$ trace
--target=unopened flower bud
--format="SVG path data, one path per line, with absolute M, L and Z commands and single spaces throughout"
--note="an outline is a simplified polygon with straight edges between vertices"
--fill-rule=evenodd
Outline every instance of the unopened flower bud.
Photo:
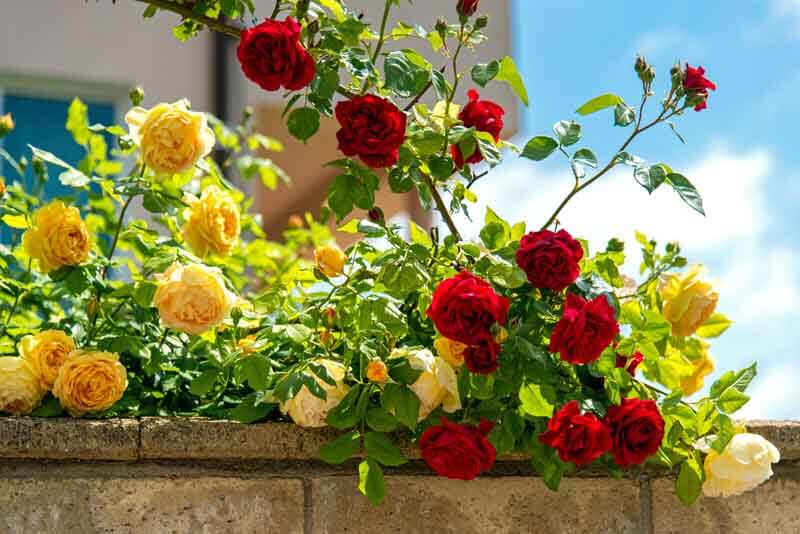
M 683 87 L 684 74 L 680 64 L 676 64 L 671 68 L 670 72 L 673 91 Z
M 144 90 L 139 86 L 132 88 L 129 93 L 129 97 L 130 101 L 133 106 L 139 106 L 144 99 L 145 95 Z
M 643 56 L 637 55 L 635 62 L 634 69 L 637 74 L 640 74 L 646 70 L 648 66 L 647 62 Z
M 12 115 L 8 112 L 7 114 L 0 116 L 0 138 L 4 137 L 14 129 L 15 125 Z
M 385 219 L 384 214 L 382 209 L 378 207 L 372 207 L 368 212 L 368 216 L 371 221 L 378 224 L 383 224 Z
M 323 329 L 319 335 L 319 340 L 322 345 L 326 347 L 330 345 L 333 340 L 333 336 L 329 329 Z
M 438 19 L 436 23 L 435 28 L 436 32 L 444 39 L 446 36 L 448 28 L 448 25 L 446 21 L 442 19 Z
M 327 307 L 322 311 L 322 315 L 325 322 L 328 326 L 333 326 L 337 318 L 337 314 L 335 308 L 331 307 Z
M 458 0 L 456 8 L 459 15 L 463 17 L 471 16 L 477 11 L 479 0 Z
M 304 227 L 304 220 L 300 215 L 294 214 L 289 217 L 287 222 L 287 226 L 292 229 L 299 229 Z
M 319 32 L 320 26 L 319 21 L 315 19 L 307 25 L 307 30 L 308 34 L 313 36 Z
M 493 332 L 495 342 L 499 344 L 503 344 L 507 340 L 509 336 L 507 329 L 502 326 L 497 325 Z
M 32 160 L 32 165 L 34 172 L 37 176 L 46 176 L 47 171 L 46 166 L 43 160 L 40 157 L 36 156 Z
M 483 16 L 478 17 L 475 21 L 475 29 L 478 30 L 482 29 L 488 26 L 488 22 L 489 20 L 488 16 L 483 15 Z
M 93 298 L 89 300 L 87 307 L 88 316 L 91 318 L 95 316 L 98 310 L 98 301 L 96 297 L 93 297 Z
M 242 111 L 242 124 L 247 124 L 252 116 L 253 116 L 254 110 L 252 106 L 245 106 Z
M 368 380 L 374 383 L 383 384 L 388 380 L 388 369 L 385 363 L 380 360 L 371 360 L 367 366 L 366 375 Z

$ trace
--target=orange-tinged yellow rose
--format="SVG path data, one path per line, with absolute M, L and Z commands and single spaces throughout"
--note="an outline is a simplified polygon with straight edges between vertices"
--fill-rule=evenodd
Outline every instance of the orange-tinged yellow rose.
M 26 414 L 34 410 L 40 403 L 46 391 L 41 385 L 40 377 L 32 366 L 24 359 L 17 357 L 0 357 L 0 411 L 14 415 Z
M 421 372 L 417 380 L 408 387 L 416 394 L 420 401 L 418 420 L 423 420 L 434 410 L 440 406 L 448 413 L 453 413 L 461 408 L 461 404 L 456 373 L 452 366 L 444 359 L 440 357 L 434 357 L 430 350 L 420 349 L 399 348 L 392 351 L 389 358 L 405 358 L 413 369 Z
M 110 408 L 121 398 L 128 386 L 127 374 L 116 353 L 77 350 L 70 354 L 60 368 L 52 390 L 53 395 L 59 399 L 61 406 L 73 416 L 78 417 L 88 413 L 102 412 Z
M 704 378 L 713 372 L 715 367 L 714 362 L 705 348 L 700 358 L 692 362 L 694 368 L 693 372 L 690 376 L 682 378 L 680 386 L 685 396 L 690 396 L 703 388 L 704 382 Z
M 76 347 L 73 339 L 63 331 L 57 330 L 46 330 L 33 335 L 25 336 L 20 343 L 20 356 L 29 363 L 39 376 L 41 381 L 41 387 L 48 390 L 52 388 L 60 368 L 68 356 Z
M 710 283 L 701 278 L 705 272 L 704 268 L 697 264 L 684 273 L 672 274 L 665 277 L 660 289 L 663 302 L 663 315 L 672 325 L 672 335 L 686 337 L 690 336 L 708 320 L 715 311 L 719 296 Z
M 255 335 L 249 335 L 237 341 L 237 348 L 242 352 L 241 356 L 245 357 L 258 352 L 263 349 L 266 344 L 266 340 L 258 340 Z
M 26 251 L 30 256 L 38 261 L 39 269 L 45 273 L 55 270 L 64 266 L 78 265 L 87 260 L 91 247 L 91 239 L 88 229 L 77 208 L 73 207 L 67 207 L 62 201 L 55 201 L 40 208 L 35 214 L 33 220 L 33 227 L 26 230 L 23 236 L 23 244 Z
M 380 360 L 371 360 L 367 366 L 366 375 L 368 380 L 375 383 L 382 384 L 386 383 L 389 375 L 388 368 L 384 362 Z
M 219 187 L 212 185 L 204 189 L 200 198 L 189 197 L 189 206 L 184 212 L 185 222 L 181 230 L 184 239 L 195 254 L 204 258 L 210 251 L 220 255 L 229 255 L 237 242 L 241 232 L 241 228 L 239 207 L 229 193 L 222 191 Z
M 215 142 L 215 137 L 207 122 L 206 116 L 202 113 L 190 111 L 189 101 L 184 99 L 172 104 L 161 103 L 149 110 L 137 106 L 128 111 L 125 117 L 132 139 L 140 146 L 142 158 L 146 166 L 160 175 L 180 173 L 192 169 L 196 163 L 211 151 Z
M 0 138 L 4 137 L 14 129 L 15 125 L 12 115 L 8 112 L 7 114 L 0 116 Z
M 314 259 L 316 267 L 324 274 L 329 277 L 334 277 L 340 275 L 343 271 L 347 257 L 343 251 L 338 247 L 334 245 L 325 245 L 316 248 L 314 251 Z
M 450 364 L 452 367 L 457 368 L 461 367 L 464 363 L 464 353 L 468 347 L 466 344 L 443 337 L 439 337 L 434 342 L 434 347 L 438 355 Z
M 237 297 L 226 287 L 221 274 L 218 270 L 201 264 L 182 265 L 176 262 L 162 274 L 156 276 L 158 286 L 154 295 L 153 304 L 158 309 L 162 324 L 186 333 L 199 335 L 222 323 L 237 302 Z
M 0 179 L 0 196 L 4 195 L 6 191 L 6 186 L 5 181 L 1 176 Z

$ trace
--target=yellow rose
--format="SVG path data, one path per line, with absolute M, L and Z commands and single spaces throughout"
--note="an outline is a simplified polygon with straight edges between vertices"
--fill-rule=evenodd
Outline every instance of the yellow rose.
M 663 315 L 672 325 L 672 335 L 686 337 L 690 336 L 708 320 L 715 311 L 719 296 L 710 283 L 701 279 L 705 269 L 699 265 L 694 265 L 687 272 L 680 274 L 672 274 L 665 277 L 661 287 L 661 294 L 663 301 Z
M 346 372 L 345 366 L 340 363 L 326 359 L 320 359 L 315 362 L 324 366 L 336 383 L 334 387 L 318 377 L 310 370 L 305 370 L 304 374 L 312 377 L 326 393 L 326 400 L 314 396 L 304 384 L 294 397 L 280 404 L 281 412 L 289 415 L 298 426 L 312 428 L 326 426 L 326 418 L 329 412 L 338 405 L 347 393 L 350 388 L 343 382 Z
M 212 151 L 216 138 L 207 123 L 206 114 L 189 111 L 189 101 L 184 99 L 172 104 L 161 103 L 149 110 L 137 106 L 128 111 L 125 117 L 132 138 L 141 149 L 142 158 L 146 166 L 159 174 L 177 174 L 192 169 L 196 163 Z
M 704 382 L 704 378 L 713 372 L 715 368 L 713 360 L 708 353 L 705 346 L 703 352 L 700 358 L 692 362 L 694 370 L 691 375 L 682 378 L 680 386 L 685 396 L 690 396 L 703 388 Z
M 0 116 L 0 138 L 4 137 L 14 129 L 15 125 L 12 115 L 8 112 L 7 114 Z
M 64 332 L 59 330 L 46 330 L 33 335 L 25 336 L 20 343 L 20 355 L 27 361 L 40 377 L 42 388 L 48 390 L 52 388 L 57 376 L 59 369 L 70 353 L 75 350 L 75 344 L 72 338 Z
M 255 335 L 249 335 L 237 341 L 237 348 L 242 352 L 241 356 L 245 357 L 251 354 L 258 352 L 263 349 L 266 344 L 266 340 L 258 340 Z
M 52 271 L 64 266 L 77 265 L 84 262 L 88 257 L 91 246 L 91 241 L 88 229 L 77 208 L 73 207 L 67 207 L 62 201 L 55 201 L 42 207 L 34 214 L 33 227 L 26 230 L 23 236 L 23 244 L 26 251 L 30 256 L 38 261 L 40 270 L 45 273 Z
M 220 271 L 201 264 L 192 264 L 185 266 L 176 262 L 162 274 L 156 276 L 158 286 L 154 295 L 153 304 L 158 309 L 162 323 L 167 326 L 189 334 L 200 334 L 217 326 L 226 318 L 237 301 L 237 297 L 226 288 Z
M 703 484 L 703 493 L 710 497 L 726 497 L 741 494 L 756 487 L 770 478 L 773 473 L 771 464 L 780 461 L 780 454 L 776 447 L 762 436 L 748 433 L 742 433 L 734 435 L 721 455 L 709 448 L 704 464 L 706 479 Z
M 345 253 L 338 247 L 334 245 L 327 245 L 318 247 L 314 251 L 314 259 L 316 267 L 324 274 L 329 277 L 334 277 L 340 275 L 343 271 L 344 265 L 347 259 Z
M 461 405 L 456 374 L 452 366 L 444 358 L 436 357 L 427 349 L 415 350 L 404 348 L 392 350 L 390 358 L 406 358 L 412 368 L 422 372 L 416 381 L 409 386 L 420 400 L 419 421 L 423 420 L 434 410 L 441 405 L 445 412 L 452 413 L 460 409 Z
M 16 415 L 26 414 L 34 410 L 40 403 L 46 392 L 41 386 L 40 377 L 35 370 L 26 360 L 16 357 L 0 357 L 0 411 Z
M 222 191 L 219 187 L 212 185 L 204 189 L 199 199 L 191 197 L 189 201 L 189 206 L 184 212 L 185 222 L 181 231 L 184 239 L 195 254 L 204 258 L 210 251 L 220 255 L 229 255 L 233 249 L 239 238 L 241 230 L 240 215 L 238 206 L 229 193 Z
M 384 362 L 380 360 L 371 360 L 367 366 L 366 375 L 368 380 L 375 383 L 382 384 L 386 383 L 389 375 L 388 368 Z
M 73 416 L 78 417 L 88 413 L 102 412 L 110 408 L 121 398 L 128 386 L 127 374 L 116 353 L 76 350 L 70 354 L 60 368 L 52 390 L 53 395 L 59 399 L 61 406 Z
M 443 337 L 439 337 L 434 342 L 434 347 L 438 355 L 453 367 L 458 368 L 462 366 L 464 362 L 464 353 L 468 347 L 466 344 Z

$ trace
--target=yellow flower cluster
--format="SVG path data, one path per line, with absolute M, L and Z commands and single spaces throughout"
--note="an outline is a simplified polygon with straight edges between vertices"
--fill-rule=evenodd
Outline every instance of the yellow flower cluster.
M 113 353 L 76 350 L 74 340 L 62 330 L 47 330 L 23 338 L 20 344 L 20 357 L 0 357 L 0 411 L 16 415 L 31 413 L 38 405 L 49 390 L 70 414 L 77 417 L 89 413 L 101 412 L 108 409 L 122 397 L 128 385 L 126 370 L 119 361 L 119 356 Z

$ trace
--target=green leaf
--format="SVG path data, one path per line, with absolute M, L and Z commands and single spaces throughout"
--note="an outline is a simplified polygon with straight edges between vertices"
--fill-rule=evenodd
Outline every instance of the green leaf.
M 691 455 L 681 466 L 676 483 L 676 493 L 681 502 L 687 506 L 693 504 L 699 496 L 702 488 L 703 474 L 699 464 L 695 457 Z
M 716 403 L 719 410 L 729 414 L 736 412 L 746 404 L 750 400 L 749 396 L 734 388 L 728 388 L 718 398 Z
M 692 183 L 687 178 L 680 174 L 676 173 L 672 173 L 667 176 L 666 181 L 679 195 L 684 202 L 700 214 L 705 216 L 702 199 L 699 193 Z
M 710 390 L 710 397 L 713 399 L 721 398 L 727 390 L 734 389 L 740 392 L 744 392 L 750 383 L 755 377 L 757 373 L 756 363 L 753 363 L 752 365 L 737 372 L 729 371 L 722 375 L 712 386 Z
M 412 221 L 409 222 L 410 237 L 412 242 L 420 244 L 428 248 L 433 246 L 431 239 L 427 232 L 418 225 Z
M 614 115 L 614 125 L 624 127 L 629 125 L 634 122 L 636 118 L 636 114 L 635 110 L 623 102 L 616 105 Z
M 378 432 L 368 432 L 364 437 L 364 443 L 368 455 L 380 463 L 387 466 L 397 466 L 405 464 L 408 460 L 404 456 L 400 449 L 396 447 L 386 435 Z
M 323 446 L 319 452 L 320 458 L 327 463 L 337 465 L 343 463 L 358 453 L 360 449 L 360 432 L 353 430 L 337 438 Z
M 554 406 L 545 396 L 540 385 L 536 384 L 526 384 L 519 391 L 519 398 L 521 402 L 521 408 L 525 413 L 534 417 L 551 417 L 554 412 Z
M 500 70 L 500 64 L 497 60 L 492 62 L 483 64 L 477 64 L 472 68 L 471 73 L 472 80 L 478 85 L 484 88 L 488 82 L 494 79 L 498 74 Z
M 604 109 L 624 103 L 624 100 L 615 94 L 607 93 L 594 98 L 593 98 L 582 105 L 575 111 L 581 115 L 588 115 Z
M 508 83 L 517 96 L 521 99 L 525 106 L 528 106 L 529 102 L 527 90 L 523 80 L 518 71 L 513 59 L 509 56 L 506 56 L 500 60 L 499 70 L 496 76 L 497 81 L 504 81 Z
M 645 319 L 645 323 L 640 330 L 646 337 L 654 342 L 659 342 L 669 337 L 671 330 L 671 325 L 660 313 L 654 310 L 645 310 L 643 313 Z
M 385 494 L 385 483 L 383 473 L 377 462 L 371 458 L 367 458 L 359 464 L 359 491 L 368 498 L 371 504 L 375 506 L 380 505 L 384 498 Z
M 716 338 L 723 334 L 731 325 L 732 323 L 723 313 L 714 313 L 695 333 L 700 337 L 708 339 L 709 338 Z
M 359 420 L 359 416 L 357 406 L 362 391 L 360 386 L 353 386 L 348 392 L 342 400 L 328 414 L 326 421 L 332 427 L 342 430 L 354 426 Z
M 316 109 L 307 107 L 294 109 L 289 115 L 287 123 L 288 129 L 291 135 L 304 143 L 318 131 L 320 126 L 320 113 Z
M 412 50 L 392 51 L 386 58 L 384 63 L 385 81 L 386 87 L 393 91 L 396 95 L 402 98 L 407 98 L 418 95 L 425 87 L 430 79 L 431 64 L 418 53 Z
M 596 168 L 598 164 L 597 156 L 593 152 L 593 151 L 587 148 L 581 148 L 576 151 L 573 156 L 573 161 Z
M 269 378 L 271 374 L 271 368 L 269 362 L 263 357 L 256 354 L 245 357 L 242 363 L 243 372 L 251 388 L 257 391 L 266 390 L 269 384 Z
M 561 146 L 569 146 L 574 144 L 581 138 L 581 128 L 580 124 L 574 121 L 565 121 L 563 120 L 558 122 L 553 126 L 553 130 L 560 142 Z
M 48 394 L 43 400 L 39 407 L 30 413 L 31 416 L 36 417 L 54 417 L 63 414 L 63 410 L 58 399 L 51 394 Z
M 547 136 L 536 136 L 529 141 L 525 146 L 520 156 L 536 161 L 540 161 L 545 159 L 554 151 L 558 148 L 559 144 L 555 139 Z
M 215 384 L 220 373 L 219 369 L 208 369 L 193 379 L 190 385 L 190 392 L 194 395 L 202 397 L 211 391 Z
M 242 399 L 241 403 L 229 412 L 229 416 L 234 420 L 243 423 L 249 424 L 265 418 L 269 413 L 275 409 L 275 405 L 257 402 L 260 397 L 254 393 Z
M 2 216 L 2 221 L 8 226 L 12 228 L 19 229 L 27 229 L 28 225 L 26 217 L 23 215 L 16 215 L 6 214 Z
M 72 101 L 68 109 L 66 128 L 71 134 L 76 143 L 80 145 L 86 145 L 91 135 L 89 128 L 88 115 L 88 108 L 80 99 L 76 97 Z
M 419 399 L 415 393 L 407 387 L 402 385 L 389 383 L 385 386 L 382 400 L 387 411 L 393 411 L 399 422 L 411 430 L 416 428 L 420 405 Z
M 398 423 L 396 417 L 386 411 L 382 408 L 374 407 L 367 410 L 366 421 L 368 426 L 372 429 L 378 432 L 392 432 L 397 429 Z
M 158 286 L 154 283 L 149 281 L 140 281 L 137 285 L 133 295 L 134 302 L 141 307 L 147 309 L 151 307 L 154 296 Z
M 657 164 L 649 167 L 645 165 L 634 168 L 634 176 L 638 183 L 643 187 L 651 194 L 665 181 L 668 173 L 664 165 L 660 164 Z

